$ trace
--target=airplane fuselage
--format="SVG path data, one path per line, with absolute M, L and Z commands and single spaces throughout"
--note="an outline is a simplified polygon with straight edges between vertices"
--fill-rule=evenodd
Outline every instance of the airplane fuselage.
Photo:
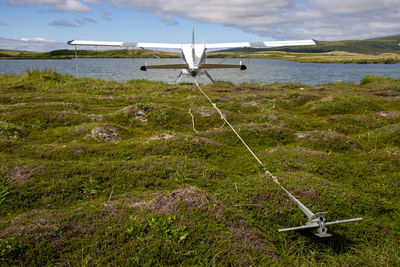
M 189 75 L 193 76 L 194 77 L 198 75 L 199 74 L 204 74 L 206 70 L 203 70 L 199 69 L 199 64 L 204 64 L 206 60 L 206 48 L 204 44 L 182 44 L 181 55 L 182 59 L 187 63 L 189 68 L 181 70 L 182 74 Z

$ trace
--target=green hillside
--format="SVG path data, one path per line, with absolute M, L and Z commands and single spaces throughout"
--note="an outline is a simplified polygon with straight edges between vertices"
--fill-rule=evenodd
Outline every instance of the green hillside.
M 179 53 L 159 51 L 146 50 L 142 50 L 138 49 L 134 51 L 126 49 L 116 49 L 112 50 L 78 50 L 76 55 L 80 58 L 128 58 L 132 57 L 147 58 L 157 56 L 161 58 L 174 58 L 179 56 Z M 0 50 L 0 59 L 70 59 L 75 57 L 75 50 L 69 49 L 63 49 L 59 50 L 55 50 L 48 52 L 34 52 L 24 51 L 4 50 Z
M 301 52 L 304 53 L 319 53 L 335 51 L 341 51 L 354 53 L 367 54 L 395 53 L 400 54 L 400 34 L 390 36 L 377 38 L 362 40 L 331 41 L 321 41 L 317 46 L 293 47 L 270 49 L 267 50 L 271 51 Z
M 192 84 L 169 85 L 164 83 L 139 80 L 121 83 L 62 75 L 51 71 L 33 71 L 18 76 L 0 75 L 0 265 L 35 266 L 63 265 L 68 266 L 172 265 L 243 266 L 257 265 L 302 266 L 326 265 L 395 266 L 400 265 L 400 114 L 400 80 L 376 77 L 365 77 L 360 84 L 342 83 L 308 86 L 296 83 L 262 85 L 258 84 L 235 85 L 223 82 L 202 86 L 267 167 L 285 187 L 315 212 L 328 211 L 327 220 L 334 220 L 363 217 L 365 221 L 328 227 L 334 237 L 321 239 L 307 232 L 278 233 L 278 229 L 304 224 L 307 219 L 290 199 L 270 180 L 228 127 L 223 127 L 220 117 Z M 194 117 L 195 134 L 189 109 Z

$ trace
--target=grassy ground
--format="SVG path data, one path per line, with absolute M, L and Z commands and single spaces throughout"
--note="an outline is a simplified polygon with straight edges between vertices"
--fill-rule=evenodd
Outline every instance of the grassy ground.
M 33 71 L 17 76 L 0 75 L 0 260 L 2 264 L 27 265 L 148 265 L 152 264 L 173 265 L 375 265 L 392 266 L 400 264 L 400 177 L 400 80 L 376 77 L 365 77 L 360 84 L 328 84 L 312 87 L 295 83 L 269 85 L 216 83 L 203 87 L 272 173 L 278 177 L 284 186 L 315 212 L 328 211 L 327 220 L 363 217 L 365 221 L 329 227 L 332 238 L 320 239 L 306 232 L 277 233 L 278 229 L 303 224 L 307 219 L 278 187 L 265 177 L 256 162 L 227 127 L 222 127 L 218 116 L 192 84 L 171 85 L 141 80 L 120 83 L 66 76 L 50 71 Z M 197 134 L 193 132 L 189 108 L 194 115 Z

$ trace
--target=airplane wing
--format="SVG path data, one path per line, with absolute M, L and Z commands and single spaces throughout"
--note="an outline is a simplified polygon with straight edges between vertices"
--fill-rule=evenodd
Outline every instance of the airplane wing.
M 254 42 L 249 42 L 227 43 L 219 43 L 205 44 L 205 45 L 207 49 L 228 48 L 270 48 L 274 47 L 291 46 L 315 45 L 319 42 L 318 41 L 311 39 L 309 40 L 304 40 L 282 41 L 276 41 Z
M 310 39 L 312 40 L 279 41 L 253 42 L 224 43 L 217 43 L 205 44 L 205 48 L 208 49 L 236 48 L 267 48 L 287 46 L 317 45 L 318 41 Z M 184 44 L 172 43 L 156 43 L 134 42 L 120 42 L 98 41 L 90 41 L 76 40 L 72 40 L 67 42 L 67 44 L 72 45 L 95 46 L 106 46 L 129 47 L 143 48 L 174 49 L 181 49 Z
M 173 49 L 180 49 L 182 48 L 182 44 L 172 43 L 155 43 L 133 42 L 120 42 L 98 41 L 90 41 L 76 40 L 72 40 L 67 42 L 67 44 L 72 45 L 93 46 L 109 46 L 126 47 L 147 48 L 152 48 Z

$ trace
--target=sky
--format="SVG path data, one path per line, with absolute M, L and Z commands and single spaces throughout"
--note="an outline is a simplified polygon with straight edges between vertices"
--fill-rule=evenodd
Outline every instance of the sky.
M 66 41 L 71 40 L 121 41 L 132 42 L 162 42 L 187 43 L 191 41 L 191 30 L 195 29 L 197 42 L 230 42 L 307 39 L 332 40 L 364 39 L 395 34 L 400 34 L 400 0 L 229 0 L 60 0 L 0 0 L 0 49 L 8 49 L 42 51 L 67 48 Z

